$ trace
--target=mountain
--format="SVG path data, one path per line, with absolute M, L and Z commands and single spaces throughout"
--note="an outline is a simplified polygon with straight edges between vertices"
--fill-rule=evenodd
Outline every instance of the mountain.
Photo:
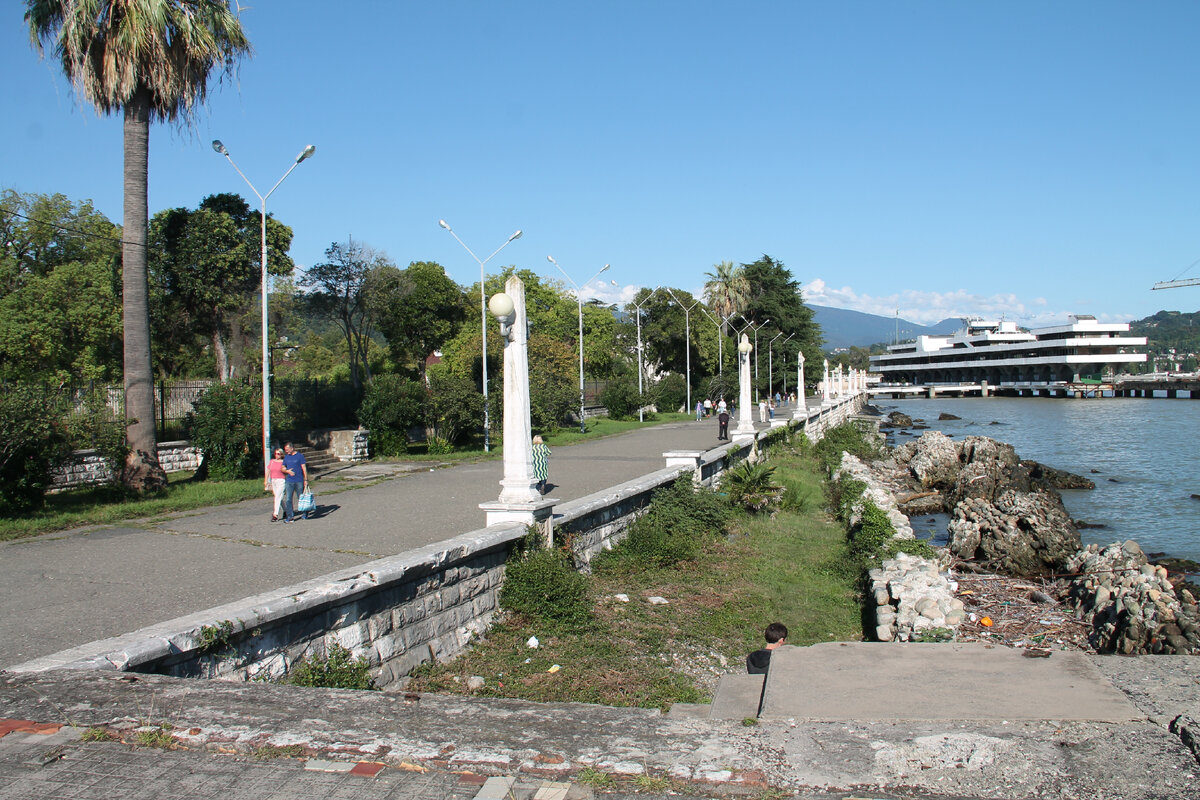
M 921 335 L 953 333 L 963 326 L 960 319 L 947 318 L 932 326 L 925 326 L 905 320 L 845 309 L 809 304 L 814 313 L 814 319 L 821 327 L 825 342 L 824 347 L 829 350 L 854 346 L 865 347 L 878 343 L 894 343 L 898 329 L 900 342 Z

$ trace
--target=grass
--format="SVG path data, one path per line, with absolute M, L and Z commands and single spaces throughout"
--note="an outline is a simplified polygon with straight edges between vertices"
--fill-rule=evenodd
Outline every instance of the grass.
M 797 511 L 782 511 L 773 518 L 738 516 L 729 536 L 711 538 L 698 558 L 672 567 L 654 568 L 621 559 L 597 559 L 591 580 L 593 620 L 575 628 L 508 614 L 465 654 L 445 665 L 426 665 L 415 672 L 410 690 L 468 694 L 467 679 L 475 675 L 485 679 L 476 695 L 546 701 L 571 701 L 665 709 L 674 703 L 707 701 L 720 673 L 743 671 L 745 654 L 762 646 L 762 630 L 772 621 L 783 621 L 789 628 L 788 644 L 806 645 L 824 641 L 862 640 L 861 612 L 856 591 L 857 574 L 847 556 L 844 530 L 821 510 L 822 484 L 815 462 L 803 457 L 775 460 L 778 479 L 793 485 L 793 491 L 814 497 Z M 645 598 L 658 595 L 670 601 L 665 605 L 650 605 Z M 525 646 L 532 635 L 541 641 L 537 650 Z M 616 593 L 630 596 L 628 604 L 615 599 Z

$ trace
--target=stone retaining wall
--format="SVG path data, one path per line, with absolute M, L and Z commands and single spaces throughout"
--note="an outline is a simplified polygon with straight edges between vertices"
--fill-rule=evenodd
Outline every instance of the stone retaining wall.
M 81 487 L 107 484 L 114 481 L 115 477 L 109 465 L 97 450 L 74 450 L 71 463 L 52 473 L 52 492 Z M 159 442 L 158 447 L 159 462 L 167 473 L 198 469 L 201 453 L 187 441 Z
M 380 686 L 391 686 L 419 663 L 447 659 L 462 651 L 473 637 L 487 630 L 498 608 L 498 595 L 509 551 L 528 533 L 523 525 L 509 523 L 473 531 L 440 543 L 344 570 L 19 665 L 12 671 L 29 671 L 55 668 L 108 669 L 239 680 L 282 677 L 297 659 L 310 655 L 324 655 L 335 642 L 366 658 Z M 555 508 L 556 538 L 568 535 L 584 569 L 593 555 L 621 540 L 630 523 L 647 507 L 652 492 L 684 475 L 706 484 L 755 449 L 797 430 L 805 421 L 797 421 L 698 455 L 693 463 L 673 466 Z M 833 407 L 813 413 L 813 420 L 834 413 Z

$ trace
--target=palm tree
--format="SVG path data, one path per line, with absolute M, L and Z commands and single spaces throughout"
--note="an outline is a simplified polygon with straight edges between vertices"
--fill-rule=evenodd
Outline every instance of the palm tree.
M 708 279 L 703 289 L 703 297 L 710 309 L 722 319 L 721 331 L 723 335 L 727 335 L 726 318 L 737 312 L 744 310 L 750 297 L 750 287 L 743 268 L 736 266 L 730 261 L 723 261 L 713 265 L 713 271 L 704 274 Z
M 140 492 L 164 487 L 167 479 L 157 459 L 153 377 L 150 346 L 146 246 L 148 222 L 148 141 L 151 120 L 190 122 L 194 108 L 205 100 L 208 78 L 218 64 L 226 75 L 232 75 L 238 58 L 249 53 L 250 47 L 231 4 L 220 0 L 27 0 L 25 17 L 34 47 L 42 55 L 45 47 L 61 60 L 64 72 L 78 93 L 104 115 L 123 111 L 124 201 L 122 247 L 124 336 L 124 380 L 129 454 L 121 476 L 125 485 Z

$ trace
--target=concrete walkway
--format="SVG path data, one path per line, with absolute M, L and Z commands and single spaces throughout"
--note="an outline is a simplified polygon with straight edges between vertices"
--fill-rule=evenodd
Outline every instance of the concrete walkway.
M 362 475 L 379 477 L 379 465 L 346 469 L 313 484 L 319 508 L 313 519 L 286 524 L 270 522 L 270 498 L 152 520 L 82 529 L 0 544 L 0 668 L 319 576 L 339 569 L 443 540 L 485 526 L 485 516 L 477 504 L 497 499 L 503 466 L 499 460 L 441 468 L 407 465 L 380 483 L 346 492 Z M 554 449 L 550 462 L 550 495 L 566 502 L 665 467 L 663 452 L 674 450 L 706 450 L 718 445 L 716 420 L 664 424 L 626 434 Z

